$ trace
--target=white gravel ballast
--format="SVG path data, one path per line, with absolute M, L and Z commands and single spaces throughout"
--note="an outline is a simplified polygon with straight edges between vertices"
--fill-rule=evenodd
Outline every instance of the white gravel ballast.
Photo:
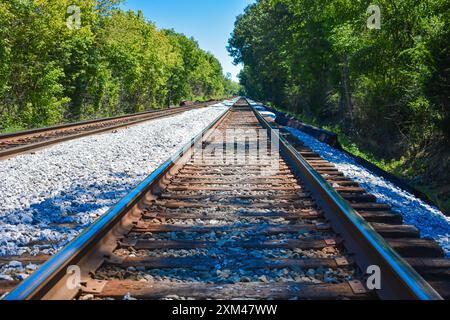
M 32 154 L 25 154 L 0 162 L 0 256 L 13 256 L 25 254 L 53 254 L 73 238 L 116 203 L 134 187 L 143 180 L 235 102 L 226 101 L 210 107 L 191 111 L 165 119 L 155 120 L 110 133 L 86 137 L 56 145 Z
M 377 197 L 377 201 L 381 203 L 391 204 L 393 211 L 401 215 L 404 219 L 405 224 L 414 225 L 419 229 L 423 238 L 430 238 L 436 240 L 441 246 L 449 258 L 450 256 L 450 217 L 445 216 L 440 210 L 433 206 L 429 205 L 425 202 L 387 180 L 371 172 L 371 171 L 360 165 L 350 156 L 334 148 L 295 128 L 287 128 L 291 134 L 295 135 L 307 146 L 326 160 L 334 164 L 338 170 L 342 172 L 345 176 L 358 183 L 370 193 Z M 262 111 L 267 116 L 276 118 L 276 115 L 265 108 L 251 101 L 251 105 Z

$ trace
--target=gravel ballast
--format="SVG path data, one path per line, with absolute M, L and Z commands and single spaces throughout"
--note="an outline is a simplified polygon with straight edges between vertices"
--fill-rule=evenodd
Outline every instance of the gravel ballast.
M 427 204 L 413 195 L 385 179 L 373 173 L 359 164 L 349 156 L 342 152 L 329 146 L 306 134 L 294 128 L 287 129 L 293 134 L 298 137 L 310 148 L 326 160 L 332 163 L 347 177 L 358 183 L 370 193 L 377 197 L 377 202 L 382 203 L 390 204 L 393 211 L 402 215 L 404 219 L 404 223 L 416 226 L 420 230 L 422 238 L 431 238 L 437 241 L 442 247 L 449 258 L 450 256 L 450 218 L 445 216 L 440 210 Z
M 342 172 L 345 176 L 358 183 L 370 193 L 377 197 L 379 203 L 391 204 L 393 212 L 403 215 L 404 223 L 416 226 L 420 230 L 422 238 L 430 238 L 436 240 L 442 247 L 449 258 L 450 256 L 450 217 L 446 216 L 438 209 L 425 203 L 425 202 L 387 180 L 371 172 L 371 171 L 360 165 L 350 156 L 326 144 L 321 142 L 313 137 L 294 128 L 287 128 L 289 132 L 299 138 L 307 146 L 317 153 L 324 159 L 334 164 L 338 170 Z M 275 118 L 275 114 L 258 105 L 258 110 L 265 110 L 265 115 Z M 257 106 L 253 101 L 252 106 Z
M 190 111 L 169 118 L 152 121 L 115 132 L 87 137 L 56 145 L 32 154 L 25 154 L 0 162 L 0 256 L 16 256 L 24 254 L 53 254 L 65 245 L 117 202 L 134 187 L 168 159 L 223 112 L 232 105 L 234 101 L 226 101 L 211 107 Z

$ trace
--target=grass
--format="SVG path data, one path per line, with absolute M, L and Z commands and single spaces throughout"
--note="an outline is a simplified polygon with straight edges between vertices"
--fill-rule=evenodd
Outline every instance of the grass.
M 14 133 L 20 131 L 26 130 L 26 128 L 21 126 L 17 126 L 18 125 L 14 126 L 9 126 L 3 129 L 0 129 L 0 134 L 5 134 Z
M 386 171 L 400 177 L 404 177 L 406 173 L 405 168 L 406 159 L 402 158 L 397 160 L 388 160 L 382 159 L 371 153 L 367 151 L 361 149 L 358 144 L 351 140 L 351 138 L 344 134 L 338 126 L 324 126 L 323 128 L 329 131 L 333 132 L 337 134 L 339 139 L 339 142 L 344 150 L 354 155 L 364 159 L 369 162 Z
M 424 193 L 431 201 L 437 205 L 440 210 L 444 212 L 447 216 L 450 216 L 450 199 L 448 195 L 448 194 L 442 192 L 439 188 L 428 185 L 418 184 L 412 184 L 415 188 Z
M 377 158 L 375 155 L 369 152 L 361 150 L 360 147 L 347 136 L 341 132 L 340 128 L 336 127 L 329 127 L 325 126 L 324 129 L 331 131 L 338 134 L 340 144 L 344 150 L 356 156 L 360 157 L 382 169 L 408 182 L 412 186 L 424 194 L 442 211 L 448 215 L 450 215 L 450 200 L 448 196 L 440 191 L 440 189 L 429 184 L 417 183 L 414 171 L 411 167 L 406 165 L 407 159 L 403 157 L 397 160 L 386 160 Z
M 440 188 L 424 183 L 418 183 L 416 179 L 416 174 L 410 166 L 406 165 L 407 161 L 406 156 L 396 160 L 389 160 L 383 159 L 368 151 L 361 149 L 361 147 L 342 131 L 339 125 L 329 126 L 331 125 L 322 125 L 314 118 L 305 117 L 304 115 L 292 113 L 282 109 L 276 108 L 279 110 L 293 116 L 297 119 L 301 119 L 302 122 L 336 133 L 339 139 L 339 142 L 344 150 L 373 164 L 383 170 L 396 176 L 406 181 L 412 186 L 424 194 L 442 211 L 446 214 L 450 216 L 450 200 L 448 193 L 442 192 Z
M 386 160 L 377 158 L 376 156 L 369 152 L 361 150 L 356 143 L 352 142 L 350 138 L 335 128 L 324 128 L 330 131 L 337 133 L 339 137 L 339 141 L 343 149 L 356 156 L 360 157 L 382 169 L 408 182 L 412 186 L 424 194 L 442 211 L 446 214 L 450 216 L 450 201 L 448 194 L 444 193 L 437 187 L 435 187 L 430 184 L 422 183 L 418 183 L 414 172 L 411 167 L 406 165 L 407 159 L 403 157 L 397 160 Z

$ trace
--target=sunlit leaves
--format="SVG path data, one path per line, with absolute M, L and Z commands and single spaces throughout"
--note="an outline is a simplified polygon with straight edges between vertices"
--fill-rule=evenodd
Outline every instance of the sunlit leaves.
M 8 127 L 33 127 L 80 119 L 134 112 L 176 104 L 185 99 L 223 97 L 224 86 L 230 82 L 224 78 L 220 64 L 216 58 L 200 49 L 195 41 L 173 32 L 159 31 L 153 23 L 144 19 L 142 13 L 124 12 L 118 9 L 119 0 L 12 0 L 0 2 L 0 131 Z M 67 9 L 76 7 L 81 23 L 74 29 L 67 23 L 73 10 Z
M 257 99 L 265 99 L 322 122 L 340 123 L 350 133 L 359 132 L 372 139 L 371 147 L 388 157 L 395 156 L 405 148 L 417 145 L 424 138 L 419 132 L 431 132 L 435 135 L 445 134 L 450 138 L 449 129 L 443 129 L 450 122 L 449 91 L 449 3 L 444 0 L 381 0 L 376 2 L 348 0 L 260 0 L 247 8 L 244 14 L 237 19 L 234 31 L 229 41 L 229 51 L 237 63 L 244 63 L 245 67 L 240 76 L 241 81 L 248 93 Z M 374 3 L 381 8 L 381 29 L 368 29 L 367 24 L 368 14 L 366 9 Z M 395 152 L 386 148 L 387 142 L 394 146 Z

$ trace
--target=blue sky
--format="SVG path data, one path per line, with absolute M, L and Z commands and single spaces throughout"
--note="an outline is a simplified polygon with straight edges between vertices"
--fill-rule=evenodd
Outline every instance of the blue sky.
M 237 15 L 243 12 L 244 8 L 256 0 L 127 0 L 122 9 L 142 10 L 146 19 L 150 20 L 155 22 L 158 28 L 172 28 L 176 31 L 195 38 L 202 49 L 212 52 L 221 62 L 225 73 L 230 72 L 235 80 L 242 66 L 233 66 L 231 57 L 229 57 L 226 47 L 229 37 L 234 27 L 234 23 Z

